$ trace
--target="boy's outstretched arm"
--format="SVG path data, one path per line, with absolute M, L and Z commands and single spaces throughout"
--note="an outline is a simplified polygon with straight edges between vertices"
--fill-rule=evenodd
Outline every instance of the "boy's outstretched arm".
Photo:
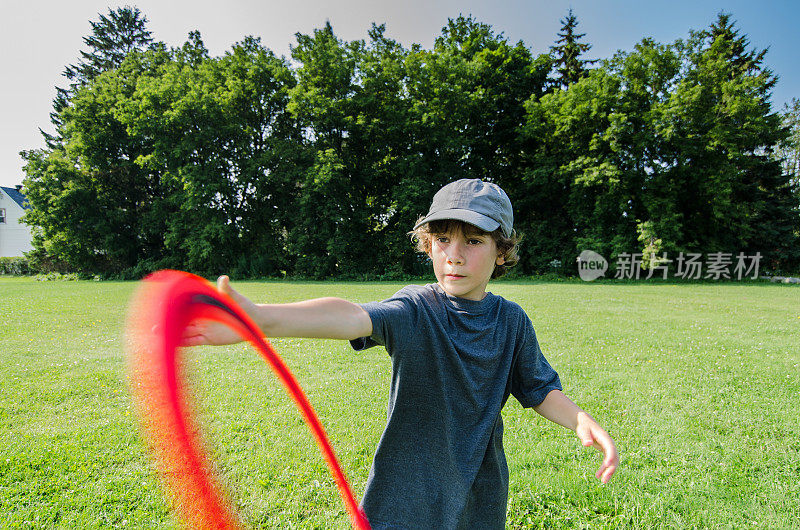
M 559 390 L 551 390 L 543 401 L 533 409 L 547 419 L 572 430 L 577 434 L 585 447 L 593 446 L 604 454 L 604 460 L 596 475 L 603 483 L 607 483 L 617 469 L 619 462 L 619 457 L 613 440 L 610 436 L 592 417 L 573 402 Z
M 228 276 L 221 276 L 216 283 L 219 291 L 230 296 L 255 322 L 267 337 L 295 337 L 318 338 L 353 339 L 372 335 L 372 323 L 368 314 L 357 304 L 338 298 L 322 298 L 286 304 L 256 304 L 232 288 Z M 228 327 L 217 322 L 198 320 L 189 325 L 184 332 L 183 345 L 187 346 L 204 345 L 220 345 L 241 342 L 242 338 Z

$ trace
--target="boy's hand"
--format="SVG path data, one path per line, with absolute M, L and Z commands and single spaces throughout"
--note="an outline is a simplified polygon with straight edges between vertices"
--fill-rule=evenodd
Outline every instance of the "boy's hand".
M 613 440 L 607 432 L 590 416 L 584 412 L 578 414 L 578 423 L 575 431 L 585 447 L 589 447 L 593 446 L 599 450 L 604 454 L 604 460 L 596 475 L 604 484 L 608 482 L 615 472 L 619 464 L 619 456 Z
M 551 390 L 543 401 L 534 408 L 542 416 L 574 431 L 586 447 L 594 446 L 604 454 L 604 460 L 596 475 L 603 483 L 607 483 L 615 472 L 619 464 L 619 457 L 614 442 L 607 432 L 586 412 L 579 407 L 559 390 Z
M 217 322 L 205 320 L 196 320 L 187 326 L 183 335 L 182 346 L 211 345 L 222 345 L 238 343 L 243 340 L 241 336 L 226 325 Z M 232 288 L 228 276 L 220 276 L 217 281 L 217 290 L 229 296 L 250 316 L 254 317 L 257 310 L 255 304 Z

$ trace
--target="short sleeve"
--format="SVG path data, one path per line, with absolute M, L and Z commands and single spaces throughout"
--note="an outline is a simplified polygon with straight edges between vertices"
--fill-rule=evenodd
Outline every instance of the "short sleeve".
M 363 337 L 349 341 L 352 347 L 358 351 L 378 345 L 386 346 L 387 352 L 391 355 L 394 349 L 395 344 L 400 344 L 410 335 L 413 328 L 414 306 L 411 294 L 407 287 L 394 294 L 391 298 L 378 302 L 372 302 L 360 304 L 370 317 L 372 324 L 372 335 L 368 337 Z
M 562 388 L 558 374 L 550 365 L 541 351 L 536 335 L 531 322 L 526 316 L 523 323 L 522 338 L 512 372 L 512 385 L 511 392 L 522 405 L 527 408 L 534 407 L 540 404 L 551 390 L 562 390 Z

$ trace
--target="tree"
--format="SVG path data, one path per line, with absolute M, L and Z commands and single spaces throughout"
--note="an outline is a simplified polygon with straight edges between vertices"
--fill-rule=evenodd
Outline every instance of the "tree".
M 315 30 L 313 35 L 297 34 L 297 45 L 292 48 L 292 56 L 300 65 L 297 71 L 298 84 L 292 90 L 289 107 L 304 134 L 304 162 L 297 185 L 296 206 L 299 212 L 289 229 L 289 251 L 296 256 L 295 269 L 300 274 L 321 278 L 363 269 L 370 259 L 356 242 L 367 230 L 368 222 L 361 207 L 367 197 L 363 175 L 357 168 L 350 147 L 350 133 L 358 117 L 351 98 L 360 90 L 356 77 L 357 64 L 363 51 L 363 42 L 345 43 L 337 37 L 328 21 L 324 28 Z
M 525 178 L 531 191 L 530 224 L 528 245 L 532 246 L 529 266 L 532 271 L 546 271 L 550 262 L 557 260 L 564 264 L 571 264 L 582 249 L 591 249 L 606 256 L 630 249 L 635 242 L 635 223 L 627 171 L 615 150 L 618 146 L 609 132 L 626 119 L 621 110 L 622 82 L 618 75 L 600 67 L 566 89 L 545 95 L 538 101 L 530 101 L 527 106 L 529 116 L 524 132 L 529 139 L 542 139 L 526 166 Z
M 560 76 L 554 81 L 564 89 L 585 76 L 587 71 L 587 65 L 597 62 L 593 60 L 586 60 L 579 58 L 591 49 L 591 44 L 579 42 L 586 34 L 575 33 L 578 22 L 577 17 L 573 14 L 573 10 L 570 8 L 568 16 L 560 21 L 563 24 L 555 46 L 551 46 L 551 54 L 553 58 L 553 66 Z
M 626 207 L 621 212 L 635 223 L 636 239 L 642 244 L 638 249 L 643 255 L 643 264 L 649 264 L 651 254 L 673 253 L 683 234 L 683 219 L 676 206 L 685 190 L 678 187 L 671 170 L 674 166 L 674 149 L 664 134 L 667 107 L 670 100 L 672 87 L 680 77 L 682 64 L 680 50 L 674 45 L 662 45 L 648 38 L 637 44 L 631 53 L 618 52 L 604 67 L 620 79 L 620 94 L 609 128 L 603 134 L 609 141 L 615 165 L 620 169 Z
M 528 102 L 525 135 L 532 143 L 525 175 L 533 200 L 531 230 L 535 236 L 533 270 L 545 270 L 548 260 L 568 258 L 586 247 L 610 256 L 622 252 L 696 252 L 763 253 L 766 270 L 787 270 L 797 266 L 797 201 L 790 184 L 771 154 L 772 147 L 785 136 L 769 102 L 774 76 L 762 64 L 764 52 L 750 50 L 746 40 L 723 13 L 708 31 L 694 33 L 689 41 L 664 46 L 645 38 L 632 52 L 621 52 L 567 88 Z
M 109 8 L 107 16 L 99 14 L 99 21 L 89 21 L 92 33 L 82 39 L 89 50 L 80 50 L 80 62 L 66 66 L 63 75 L 71 82 L 67 88 L 56 87 L 56 96 L 53 102 L 53 110 L 50 115 L 51 121 L 58 131 L 55 136 L 41 131 L 49 147 L 61 141 L 59 129 L 62 123 L 61 112 L 70 104 L 70 100 L 79 88 L 86 85 L 102 73 L 119 67 L 127 55 L 133 51 L 146 49 L 153 44 L 151 33 L 147 28 L 147 18 L 143 16 L 138 8 L 126 6 L 115 10 Z
M 548 56 L 533 57 L 523 43 L 512 44 L 501 34 L 496 34 L 491 27 L 472 18 L 461 16 L 448 22 L 435 42 L 433 50 L 412 49 L 406 61 L 409 95 L 412 100 L 414 117 L 409 126 L 413 136 L 418 175 L 407 202 L 409 210 L 415 212 L 405 221 L 411 225 L 417 216 L 424 214 L 431 197 L 443 184 L 461 178 L 484 178 L 500 184 L 515 202 L 528 200 L 529 191 L 522 178 L 522 158 L 530 143 L 520 132 L 525 119 L 525 103 L 530 98 L 538 99 L 545 91 L 547 74 L 551 65 Z M 517 227 L 527 227 L 527 211 L 520 206 Z
M 171 52 L 171 59 L 139 80 L 136 92 L 123 105 L 120 115 L 128 130 L 138 137 L 152 140 L 151 151 L 136 161 L 142 170 L 157 177 L 162 196 L 157 211 L 163 212 L 152 224 L 161 226 L 159 253 L 150 254 L 151 261 L 160 258 L 197 272 L 214 275 L 226 272 L 243 276 L 275 276 L 285 269 L 285 223 L 293 211 L 291 202 L 296 170 L 295 147 L 299 142 L 298 132 L 286 108 L 295 80 L 287 64 L 262 47 L 257 39 L 247 38 L 220 58 L 209 58 L 199 33 L 193 32 L 184 46 Z
M 766 81 L 764 88 L 768 90 L 773 88 L 777 80 L 768 69 L 763 68 L 763 61 L 768 49 L 760 50 L 750 49 L 750 42 L 746 35 L 741 35 L 729 13 L 720 12 L 716 21 L 706 30 L 699 32 L 698 36 L 712 44 L 719 39 L 725 43 L 724 53 L 729 65 L 729 78 L 732 80 L 741 75 L 756 74 L 763 74 Z
M 342 42 L 328 24 L 308 35 L 298 34 L 292 53 L 296 70 L 249 36 L 222 57 L 210 57 L 197 31 L 179 48 L 148 44 L 149 32 L 139 26 L 140 41 L 86 40 L 92 46 L 116 42 L 120 49 L 131 43 L 124 59 L 89 54 L 71 68 L 73 81 L 56 113 L 58 136 L 44 149 L 26 152 L 26 190 L 33 207 L 27 218 L 35 227 L 35 255 L 62 268 L 135 278 L 156 268 L 178 267 L 209 275 L 228 272 L 241 276 L 388 277 L 429 272 L 405 236 L 440 185 L 459 178 L 480 177 L 501 184 L 515 203 L 516 226 L 526 237 L 520 269 L 524 273 L 550 271 L 553 263 L 571 264 L 579 251 L 589 248 L 609 257 L 622 252 L 762 252 L 764 270 L 788 273 L 800 267 L 800 223 L 796 160 L 797 102 L 781 116 L 771 111 L 770 99 L 775 77 L 764 65 L 765 51 L 754 50 L 724 12 L 708 29 L 666 46 L 647 39 L 590 70 L 578 61 L 582 73 L 557 91 L 547 84 L 554 56 L 533 57 L 523 43 L 511 44 L 488 25 L 464 16 L 449 20 L 430 51 L 415 45 L 409 51 L 387 36 L 384 25 L 372 25 L 367 41 Z M 98 35 L 143 18 L 133 9 L 127 23 L 110 15 L 92 26 Z M 580 45 L 572 12 L 563 33 Z
M 133 51 L 146 49 L 152 42 L 151 32 L 147 28 L 147 18 L 143 16 L 137 7 L 126 6 L 115 10 L 109 8 L 107 16 L 100 14 L 98 22 L 90 21 L 92 34 L 82 38 L 90 50 L 80 52 L 81 59 L 77 64 L 69 65 L 64 72 L 64 76 L 78 86 L 85 85 L 94 79 L 103 72 L 120 67 L 125 58 Z
M 386 36 L 384 26 L 372 26 L 369 42 L 344 43 L 336 38 L 329 24 L 312 35 L 300 35 L 292 54 L 301 64 L 290 107 L 302 126 L 309 159 L 306 176 L 298 185 L 298 205 L 302 212 L 290 234 L 298 272 L 314 276 L 370 273 L 383 275 L 425 271 L 404 234 L 423 213 L 434 191 L 448 181 L 473 175 L 493 180 L 511 189 L 518 183 L 517 163 L 521 150 L 519 127 L 524 115 L 524 103 L 532 93 L 543 93 L 549 61 L 534 62 L 523 44 L 512 45 L 486 25 L 465 17 L 449 20 L 431 51 L 416 46 L 408 52 Z M 376 257 L 368 247 L 382 243 L 386 250 Z M 369 234 L 369 245 L 360 246 L 365 234 Z
M 419 262 L 405 234 L 415 219 L 419 202 L 414 200 L 418 192 L 420 176 L 420 159 L 414 145 L 419 141 L 414 102 L 408 95 L 408 74 L 405 63 L 410 52 L 385 34 L 385 25 L 373 25 L 357 66 L 356 76 L 360 79 L 360 90 L 352 97 L 356 118 L 351 126 L 348 146 L 360 181 L 364 183 L 364 200 L 361 207 L 364 211 L 367 231 L 359 240 L 364 242 L 361 252 L 371 256 L 370 263 L 364 264 L 365 270 L 374 275 L 390 278 L 414 272 L 419 274 Z M 383 251 L 376 253 L 370 249 L 378 244 Z
M 676 152 L 670 174 L 683 188 L 677 208 L 683 220 L 684 231 L 680 247 L 697 251 L 760 252 L 765 256 L 764 268 L 771 271 L 786 270 L 798 264 L 798 218 L 789 180 L 771 154 L 774 146 L 780 144 L 787 135 L 779 116 L 771 110 L 770 96 L 777 78 L 762 64 L 766 51 L 751 50 L 746 36 L 740 35 L 727 13 L 721 13 L 709 29 L 692 35 L 686 47 L 687 72 L 674 89 L 666 113 L 668 120 L 664 133 Z
M 775 148 L 775 158 L 781 162 L 782 167 L 784 174 L 791 175 L 793 179 L 793 185 L 800 188 L 800 100 L 793 97 L 791 102 L 785 104 L 782 113 L 782 124 L 788 131 L 788 137 Z
M 798 217 L 800 217 L 800 100 L 793 98 L 790 104 L 785 104 L 782 115 L 782 123 L 788 132 L 788 136 L 776 147 L 774 155 L 776 159 L 780 161 L 783 173 L 789 177 L 794 198 L 793 202 Z
M 222 58 L 210 58 L 199 33 L 193 31 L 184 45 L 171 51 L 162 46 L 129 54 L 118 68 L 102 73 L 77 90 L 63 113 L 63 143 L 54 149 L 28 152 L 26 187 L 34 204 L 29 219 L 41 227 L 36 246 L 60 263 L 79 270 L 136 277 L 159 267 L 181 268 L 212 275 L 227 272 L 243 276 L 277 276 L 291 264 L 286 258 L 286 220 L 294 218 L 294 189 L 298 179 L 300 135 L 293 118 L 286 109 L 295 79 L 287 63 L 248 37 Z
M 24 152 L 23 156 L 27 161 L 24 185 L 30 197 L 32 208 L 27 217 L 27 222 L 39 228 L 33 246 L 41 254 L 74 269 L 103 273 L 117 272 L 135 266 L 145 255 L 144 248 L 147 241 L 137 230 L 143 218 L 142 208 L 149 208 L 155 190 L 149 177 L 135 162 L 151 148 L 146 140 L 131 134 L 120 120 L 121 106 L 133 95 L 139 76 L 159 59 L 132 53 L 118 69 L 105 72 L 77 90 L 60 114 L 62 120 L 59 144 L 47 149 Z

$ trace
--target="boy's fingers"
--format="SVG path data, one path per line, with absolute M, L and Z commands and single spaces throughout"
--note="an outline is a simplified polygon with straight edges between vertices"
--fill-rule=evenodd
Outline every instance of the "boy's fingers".
M 185 327 L 182 333 L 182 337 L 185 338 L 198 335 L 202 332 L 202 327 L 195 323 L 191 323 Z
M 607 466 L 609 467 L 602 466 L 598 471 L 596 475 L 599 480 L 604 484 L 608 483 L 611 478 L 616 470 L 616 466 Z
M 618 454 L 615 446 L 610 437 L 603 431 L 594 434 L 590 428 L 582 429 L 578 428 L 577 433 L 585 447 L 594 446 L 603 453 L 604 459 L 595 476 L 605 484 L 609 481 L 615 472 L 618 465 Z
M 600 468 L 597 473 L 597 478 L 601 480 L 604 484 L 608 482 L 615 472 L 618 466 L 619 460 L 618 454 L 613 444 L 609 447 L 603 447 L 602 449 L 606 455 Z
M 604 484 L 608 482 L 611 478 L 615 472 L 618 466 L 616 462 L 608 465 L 602 475 L 601 480 Z
M 181 339 L 181 346 L 190 346 L 203 345 L 206 341 L 204 333 L 205 333 L 205 328 L 199 324 L 191 323 L 184 330 Z
M 190 337 L 184 337 L 181 341 L 181 345 L 185 347 L 188 346 L 196 346 L 204 344 L 204 340 L 202 336 L 194 336 Z

